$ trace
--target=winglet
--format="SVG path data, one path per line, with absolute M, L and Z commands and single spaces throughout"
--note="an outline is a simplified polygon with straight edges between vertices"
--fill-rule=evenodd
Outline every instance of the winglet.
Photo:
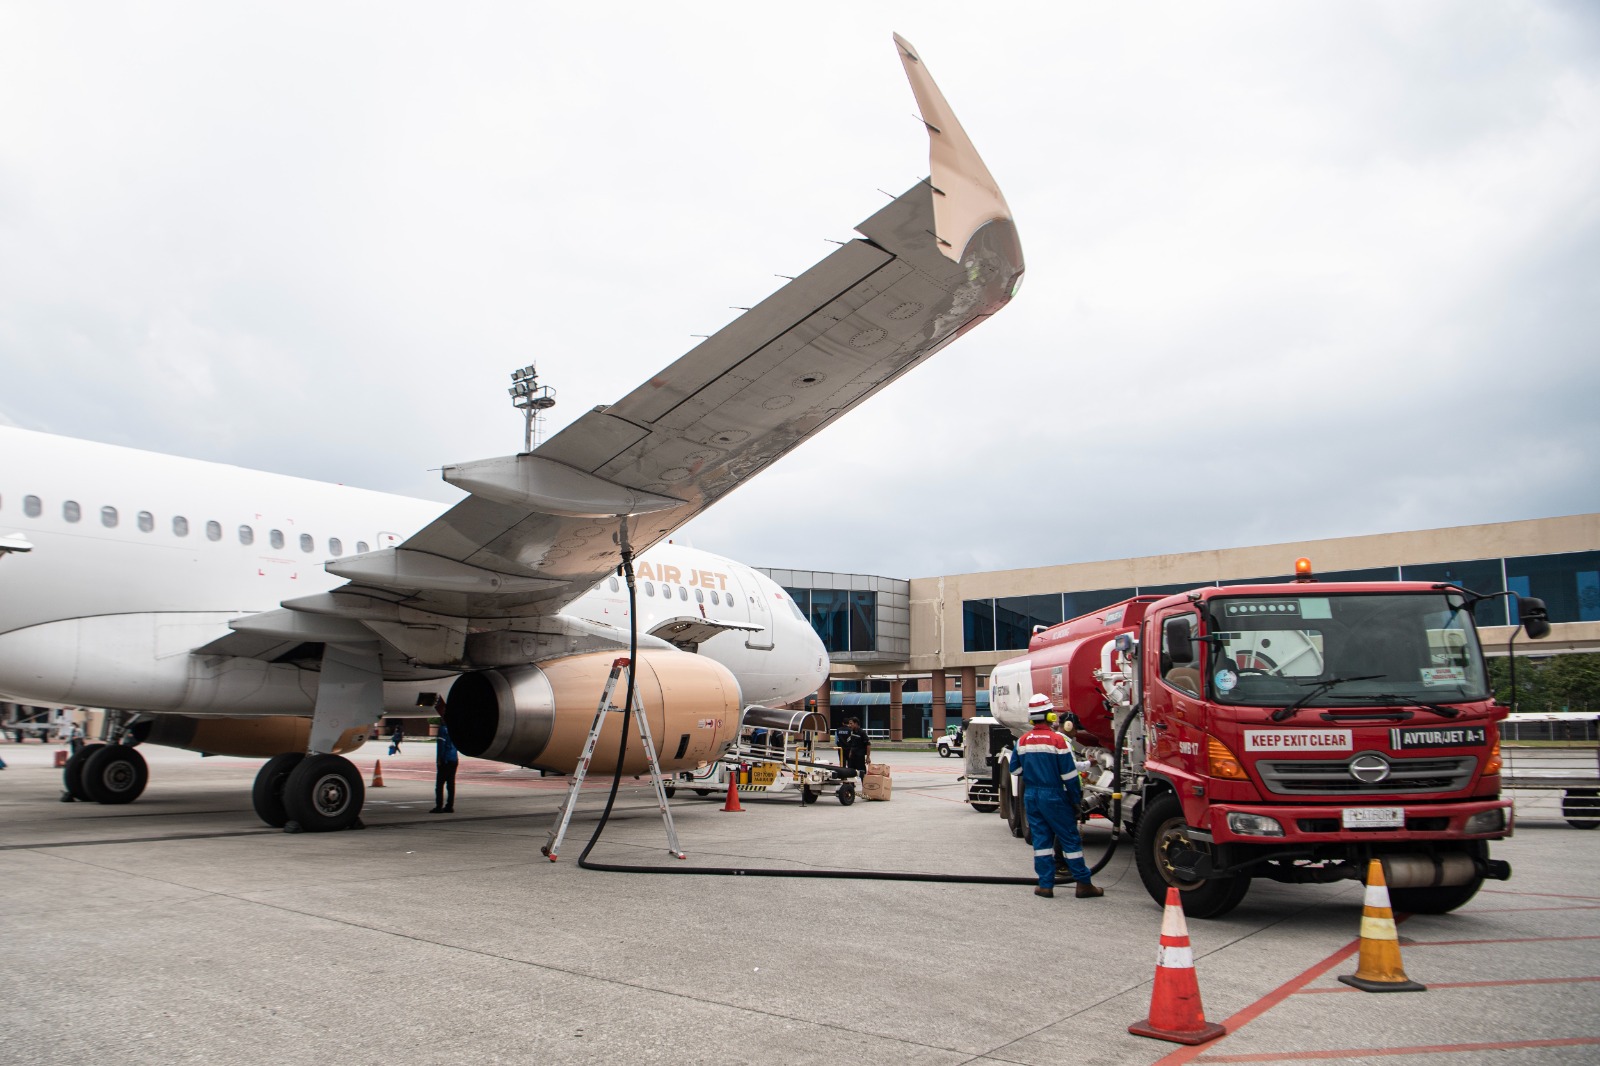
M 930 139 L 931 182 L 935 188 L 934 211 L 937 234 L 943 254 L 955 262 L 962 262 L 967 241 L 987 222 L 1012 217 L 1004 196 L 912 45 L 898 34 L 893 35 Z

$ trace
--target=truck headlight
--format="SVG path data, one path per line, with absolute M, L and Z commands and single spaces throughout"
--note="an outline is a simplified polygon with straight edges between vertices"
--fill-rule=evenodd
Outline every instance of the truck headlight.
M 1283 837 L 1284 833 L 1282 826 L 1276 819 L 1262 815 L 1238 812 L 1230 812 L 1227 816 L 1227 825 L 1234 834 L 1270 837 Z
M 1505 813 L 1503 808 L 1495 808 L 1477 813 L 1468 818 L 1462 831 L 1467 834 L 1477 834 L 1504 831 L 1505 827 Z

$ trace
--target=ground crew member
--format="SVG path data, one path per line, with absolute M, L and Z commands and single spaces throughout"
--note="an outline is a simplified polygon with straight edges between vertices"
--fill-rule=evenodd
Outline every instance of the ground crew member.
M 1079 767 L 1064 736 L 1050 727 L 1051 704 L 1048 696 L 1039 693 L 1031 697 L 1028 704 L 1031 729 L 1019 739 L 1010 757 L 1011 774 L 1021 776 L 1025 787 L 1025 805 L 1033 843 L 1034 865 L 1040 882 L 1034 894 L 1051 898 L 1056 875 L 1055 844 L 1059 839 L 1067 868 L 1077 882 L 1076 895 L 1079 899 L 1103 896 L 1103 890 L 1091 884 L 1091 872 L 1085 862 L 1078 828 L 1077 813 L 1081 798 Z
M 864 782 L 870 757 L 870 740 L 862 730 L 858 719 L 852 718 L 846 722 L 846 730 L 840 734 L 838 741 L 844 765 L 857 771 L 858 782 Z
M 450 736 L 447 726 L 442 720 L 437 730 L 436 755 L 435 807 L 428 813 L 453 813 L 456 790 L 456 776 L 459 765 L 459 753 Z M 440 698 L 436 704 L 442 715 L 445 702 Z

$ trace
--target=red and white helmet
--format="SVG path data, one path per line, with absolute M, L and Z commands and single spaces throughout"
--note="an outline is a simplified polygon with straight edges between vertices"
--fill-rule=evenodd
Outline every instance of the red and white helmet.
M 1047 721 L 1052 709 L 1052 704 L 1050 698 L 1042 693 L 1032 695 L 1028 703 L 1028 713 L 1030 721 L 1039 722 Z

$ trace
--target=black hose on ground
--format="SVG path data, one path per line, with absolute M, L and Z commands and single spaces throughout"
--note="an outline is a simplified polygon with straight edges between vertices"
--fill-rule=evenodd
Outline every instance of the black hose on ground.
M 637 602 L 631 551 L 623 551 L 622 564 L 628 590 L 630 639 L 628 684 L 613 780 L 600 820 L 576 863 L 580 868 L 600 871 L 657 874 L 848 879 L 1014 885 L 1036 886 L 1037 878 L 990 875 L 960 875 L 837 869 L 831 870 L 768 868 L 756 867 L 652 866 L 590 862 L 588 857 L 608 822 L 619 788 L 634 700 L 637 653 Z

